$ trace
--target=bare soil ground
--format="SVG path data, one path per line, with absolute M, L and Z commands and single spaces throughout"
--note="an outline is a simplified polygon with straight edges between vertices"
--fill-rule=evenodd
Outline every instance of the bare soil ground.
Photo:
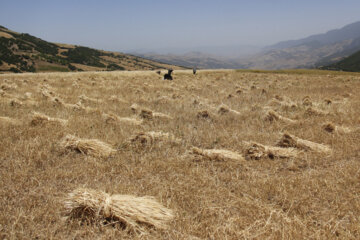
M 311 71 L 270 72 L 222 71 L 201 71 L 195 76 L 189 71 L 174 71 L 174 81 L 163 81 L 162 76 L 150 71 L 22 74 L 0 74 L 0 239 L 336 239 L 360 239 L 360 75 L 331 72 Z M 131 233 L 119 223 L 91 224 L 65 219 L 64 200 L 70 192 L 81 187 L 103 191 L 108 193 L 138 196 L 152 196 L 164 206 L 173 210 L 175 216 L 166 229 L 147 228 L 146 234 Z M 96 139 L 106 144 L 109 154 L 67 148 L 61 143 L 68 134 L 81 139 Z

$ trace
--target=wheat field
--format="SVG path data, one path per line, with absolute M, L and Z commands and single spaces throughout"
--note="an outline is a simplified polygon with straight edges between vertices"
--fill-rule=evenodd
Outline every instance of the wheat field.
M 360 74 L 314 71 L 283 71 L 273 72 L 228 70 L 200 71 L 195 76 L 188 70 L 174 71 L 174 81 L 164 81 L 161 76 L 152 71 L 17 74 L 0 74 L 0 239 L 337 239 L 360 239 Z M 120 222 L 85 222 L 80 219 L 67 219 L 64 203 L 69 193 L 79 188 L 88 188 L 112 194 L 121 194 L 139 197 L 150 196 L 163 206 L 171 210 L 174 216 L 165 227 L 143 226 L 141 233 L 131 231 Z

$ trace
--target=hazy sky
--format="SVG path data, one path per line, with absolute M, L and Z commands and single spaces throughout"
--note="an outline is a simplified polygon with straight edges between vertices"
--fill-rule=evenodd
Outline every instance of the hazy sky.
M 313 34 L 322 33 L 360 20 L 360 0 L 231 0 L 106 0 L 0 0 L 0 24 L 15 31 L 28 33 L 48 41 L 76 44 L 107 50 L 122 51 L 136 49 L 178 48 L 204 46 L 240 45 L 244 44 L 259 45 L 269 45 L 279 41 L 302 38 Z

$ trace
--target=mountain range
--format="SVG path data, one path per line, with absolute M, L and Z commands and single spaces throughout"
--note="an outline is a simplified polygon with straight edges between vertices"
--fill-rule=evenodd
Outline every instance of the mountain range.
M 233 68 L 256 69 L 278 69 L 317 68 L 333 64 L 354 53 L 360 49 L 360 22 L 356 22 L 351 24 L 347 25 L 340 29 L 332 30 L 325 33 L 314 35 L 298 40 L 285 41 L 269 46 L 263 48 L 255 54 L 245 57 L 226 57 L 214 54 L 209 54 L 209 51 L 205 52 L 198 51 L 185 54 L 166 54 L 148 53 L 136 54 L 140 56 L 155 60 L 190 67 L 197 66 L 201 68 Z
M 112 52 L 94 49 L 86 47 L 66 44 L 51 43 L 25 33 L 18 33 L 10 30 L 0 25 L 0 72 L 38 72 L 59 71 L 63 72 L 74 71 L 102 71 L 125 70 L 149 70 L 169 68 L 178 69 L 182 69 L 179 67 L 162 63 L 127 54 L 116 52 Z

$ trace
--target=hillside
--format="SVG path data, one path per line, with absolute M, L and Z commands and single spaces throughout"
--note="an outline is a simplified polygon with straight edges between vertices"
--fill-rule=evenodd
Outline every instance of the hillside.
M 334 70 L 341 71 L 360 72 L 360 51 L 359 51 L 350 56 L 336 63 L 323 67 L 321 67 L 321 69 Z
M 356 22 L 343 27 L 344 28 L 328 31 L 327 33 L 314 35 L 303 39 L 280 42 L 274 45 L 266 47 L 263 52 L 242 63 L 248 68 L 272 69 L 311 68 L 332 64 L 340 59 L 348 56 L 359 50 L 360 50 L 360 22 Z
M 343 58 L 348 56 L 360 50 L 360 22 L 355 22 L 340 29 L 332 30 L 325 33 L 311 36 L 297 40 L 285 41 L 264 48 L 251 56 L 243 57 L 226 57 L 214 54 L 210 54 L 207 51 L 191 52 L 187 54 L 158 54 L 154 53 L 139 55 L 153 60 L 190 67 L 197 65 L 198 67 L 214 69 L 219 68 L 264 69 L 287 69 L 310 68 L 316 68 L 320 66 L 326 66 L 336 62 Z
M 7 28 L 0 26 L 0 72 L 49 72 L 87 71 L 91 70 L 94 71 L 132 70 L 149 70 L 167 68 L 172 68 L 179 69 L 179 67 L 169 65 L 126 54 L 115 52 L 110 52 L 79 46 L 64 44 L 51 43 L 25 33 L 18 33 L 7 29 Z

